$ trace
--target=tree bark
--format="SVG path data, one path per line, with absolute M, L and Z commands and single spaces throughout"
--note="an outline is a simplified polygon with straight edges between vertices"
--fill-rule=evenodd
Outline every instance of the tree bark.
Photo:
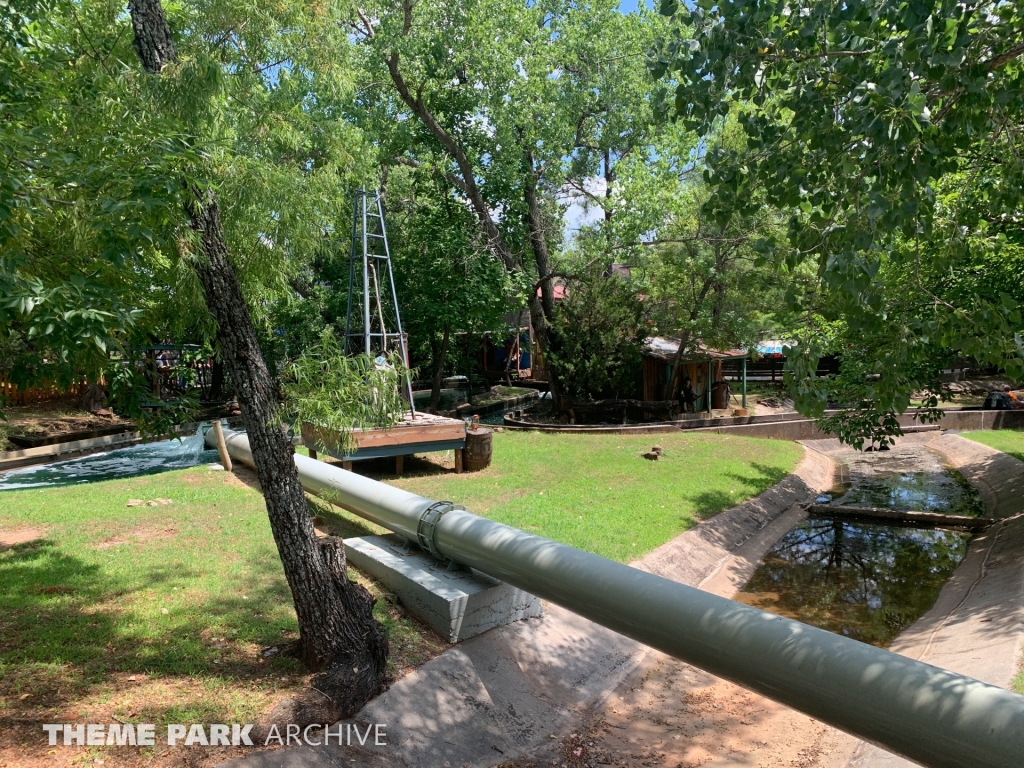
M 441 389 L 443 381 L 443 373 L 450 342 L 450 334 L 451 328 L 450 323 L 445 323 L 443 331 L 443 335 L 440 349 L 436 356 L 435 363 L 435 370 L 433 380 L 429 408 L 435 413 L 439 407 Z
M 215 357 L 212 363 L 211 370 L 211 379 L 209 396 L 209 400 L 213 401 L 217 401 L 221 399 L 223 395 L 224 383 L 224 367 L 223 363 L 219 357 Z
M 427 106 L 418 92 L 414 93 L 401 70 L 399 53 L 393 51 L 385 59 L 393 85 L 400 98 L 456 163 L 460 176 L 447 175 L 464 193 L 472 206 L 489 247 L 509 272 L 523 271 L 523 264 L 505 240 L 480 189 L 471 159 L 456 137 L 444 128 Z M 542 299 L 538 301 L 534 289 L 528 298 L 528 306 L 535 335 L 542 352 L 548 353 L 553 339 L 549 328 L 554 306 L 549 259 L 539 216 L 539 209 L 535 204 L 534 209 L 538 214 L 536 226 L 530 226 L 530 238 L 533 245 L 535 260 L 540 259 L 544 265 L 538 264 L 538 278 L 541 282 Z M 561 388 L 548 359 L 549 385 L 556 408 L 561 399 Z M 404 21 L 402 33 L 407 35 L 412 26 L 413 0 L 403 0 Z M 536 179 L 531 156 L 529 169 L 532 180 L 531 190 L 536 203 Z M 536 240 L 540 236 L 540 251 Z
M 528 303 L 531 319 L 540 347 L 547 355 L 546 364 L 553 409 L 556 413 L 561 411 L 564 393 L 551 353 L 557 353 L 557 335 L 552 331 L 555 311 L 554 288 L 550 259 L 537 193 L 537 179 L 532 151 L 526 149 L 524 153 L 524 198 L 527 208 L 529 238 L 538 274 L 540 297 L 536 297 L 537 289 L 531 290 Z
M 200 239 L 201 255 L 193 264 L 203 288 L 206 303 L 216 323 L 222 361 L 235 386 L 274 537 L 293 598 L 300 630 L 299 655 L 310 669 L 321 673 L 311 683 L 318 695 L 301 696 L 270 716 L 279 722 L 327 722 L 351 715 L 385 686 L 388 641 L 372 614 L 374 601 L 366 590 L 346 579 L 345 556 L 341 540 L 331 537 L 318 542 L 293 458 L 294 449 L 275 417 L 279 394 L 261 354 L 253 324 L 225 243 L 218 202 L 213 192 L 188 185 L 185 208 L 191 227 Z M 147 73 L 156 74 L 177 55 L 159 0 L 131 0 L 130 4 L 136 49 Z

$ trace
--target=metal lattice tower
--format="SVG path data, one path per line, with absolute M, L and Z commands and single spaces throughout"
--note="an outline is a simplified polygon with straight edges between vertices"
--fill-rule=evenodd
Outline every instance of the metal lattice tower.
M 382 195 L 377 191 L 357 190 L 354 203 L 345 343 L 345 354 L 387 355 L 398 352 L 408 372 L 408 357 L 405 337 L 403 333 L 391 264 L 384 217 Z M 406 372 L 405 393 L 414 417 L 415 413 L 410 379 Z

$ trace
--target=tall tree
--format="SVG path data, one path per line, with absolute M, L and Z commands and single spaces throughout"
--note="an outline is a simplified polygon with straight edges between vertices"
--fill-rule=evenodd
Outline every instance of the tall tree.
M 372 617 L 373 600 L 363 588 L 347 580 L 342 542 L 332 537 L 318 542 L 293 459 L 294 449 L 275 418 L 279 394 L 257 344 L 255 329 L 226 243 L 217 196 L 212 188 L 191 179 L 185 179 L 184 209 L 200 251 L 192 261 L 214 322 L 225 366 L 234 381 L 276 544 L 293 597 L 299 624 L 301 657 L 308 667 L 321 673 L 312 682 L 315 690 L 330 697 L 330 706 L 318 706 L 313 695 L 291 716 L 309 722 L 340 718 L 355 712 L 384 686 L 388 643 L 380 625 Z M 131 0 L 129 5 L 136 53 L 149 77 L 174 79 L 179 55 L 159 0 Z
M 1011 292 L 963 291 L 978 266 L 998 264 L 1021 239 L 1024 216 L 1024 10 L 1019 3 L 877 0 L 833 2 L 748 0 L 722 5 L 703 1 L 692 7 L 666 0 L 661 11 L 673 17 L 673 30 L 650 54 L 653 74 L 677 79 L 675 97 L 666 110 L 701 136 L 713 131 L 723 114 L 735 113 L 744 130 L 745 143 L 707 156 L 707 177 L 713 192 L 704 210 L 716 219 L 753 211 L 762 198 L 788 213 L 789 225 L 785 236 L 765 238 L 759 246 L 765 260 L 791 264 L 812 261 L 819 277 L 818 300 L 805 305 L 804 334 L 790 356 L 789 375 L 801 411 L 820 415 L 830 395 L 828 382 L 815 381 L 813 373 L 827 334 L 817 320 L 842 320 L 854 336 L 889 342 L 862 348 L 859 410 L 870 409 L 875 426 L 884 431 L 907 406 L 918 376 L 906 376 L 935 344 L 1004 368 L 1016 378 L 1024 375 L 1021 301 Z
M 556 201 L 574 172 L 579 180 L 602 167 L 610 180 L 614 162 L 642 140 L 649 122 L 643 118 L 646 95 L 641 53 L 652 41 L 650 26 L 640 16 L 620 14 L 614 1 L 600 0 L 583 4 L 560 2 L 532 4 L 514 0 L 478 0 L 468 3 L 409 2 L 375 9 L 374 20 L 364 15 L 362 31 L 404 112 L 415 118 L 419 130 L 406 132 L 410 141 L 402 150 L 402 160 L 417 163 L 423 150 L 442 155 L 436 166 L 459 190 L 476 217 L 485 242 L 508 271 L 528 276 L 535 287 L 527 293 L 531 322 L 543 353 L 557 349 L 557 337 L 550 332 L 555 315 L 555 262 L 562 239 L 562 210 Z M 562 397 L 557 365 L 548 365 L 555 400 Z M 629 125 L 622 114 L 637 114 L 637 126 Z
M 419 358 L 431 365 L 420 374 L 432 379 L 430 409 L 439 408 L 441 386 L 446 368 L 456 356 L 457 338 L 472 334 L 479 340 L 483 334 L 492 333 L 500 336 L 509 331 L 504 320 L 511 306 L 521 306 L 523 292 L 483 242 L 473 214 L 455 188 L 443 176 L 431 173 L 429 167 L 411 168 L 402 165 L 388 174 L 388 223 L 397 287 L 402 304 L 403 326 L 409 335 L 412 351 L 420 350 Z

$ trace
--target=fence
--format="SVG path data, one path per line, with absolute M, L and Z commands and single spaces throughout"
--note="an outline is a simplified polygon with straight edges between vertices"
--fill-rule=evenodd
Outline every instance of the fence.
M 0 406 L 11 407 L 22 406 L 54 399 L 70 395 L 79 395 L 88 384 L 84 380 L 73 384 L 65 388 L 52 384 L 26 388 L 20 388 L 11 383 L 7 374 L 0 373 Z

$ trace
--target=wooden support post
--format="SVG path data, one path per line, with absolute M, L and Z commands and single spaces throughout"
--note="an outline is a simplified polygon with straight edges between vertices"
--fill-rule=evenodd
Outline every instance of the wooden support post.
M 742 408 L 747 408 L 747 359 L 745 356 L 742 360 Z
M 222 465 L 226 471 L 232 471 L 232 465 L 231 458 L 227 449 L 222 426 L 220 420 L 216 420 L 212 423 L 215 436 L 215 441 Z
M 404 466 L 404 455 L 397 455 L 395 458 L 395 471 L 396 475 L 402 475 Z
M 455 449 L 455 473 L 462 473 L 463 469 L 463 449 Z
M 353 462 L 351 461 L 343 461 L 342 463 L 343 469 L 350 471 L 352 471 L 353 467 Z
M 318 455 L 316 450 L 314 448 L 310 447 L 309 449 L 308 447 L 308 453 L 310 458 L 315 460 L 318 459 Z

